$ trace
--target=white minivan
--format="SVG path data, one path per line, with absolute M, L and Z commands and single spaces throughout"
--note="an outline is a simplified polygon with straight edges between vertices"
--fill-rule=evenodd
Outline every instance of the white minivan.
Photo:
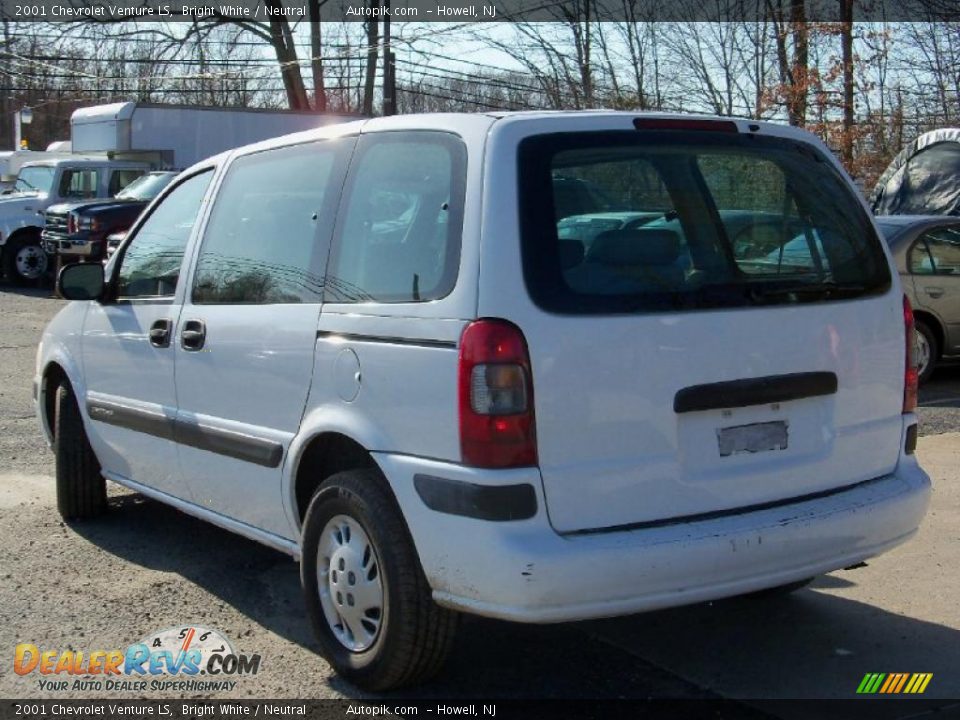
M 806 131 L 747 120 L 594 111 L 589 112 L 398 116 L 336 125 L 233 150 L 184 171 L 145 211 L 108 265 L 69 265 L 59 276 L 59 291 L 73 301 L 48 325 L 39 348 L 34 390 L 43 429 L 56 454 L 59 510 L 67 520 L 90 519 L 106 507 L 104 478 L 299 558 L 308 613 L 325 656 L 340 674 L 363 688 L 381 690 L 422 681 L 438 670 L 450 648 L 460 612 L 537 624 L 613 616 L 775 588 L 794 589 L 813 577 L 880 554 L 913 536 L 927 508 L 931 484 L 914 457 L 917 433 L 912 313 L 865 206 L 825 146 Z M 572 216 L 597 232 L 558 233 L 558 225 Z

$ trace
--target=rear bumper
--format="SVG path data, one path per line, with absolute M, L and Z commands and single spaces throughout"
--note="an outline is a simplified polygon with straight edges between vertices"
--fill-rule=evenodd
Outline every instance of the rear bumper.
M 895 472 L 824 497 L 700 521 L 635 530 L 559 536 L 551 527 L 544 508 L 539 473 L 534 469 L 492 473 L 405 456 L 379 454 L 376 458 L 398 496 L 437 603 L 473 614 L 524 622 L 543 623 L 622 615 L 731 596 L 792 582 L 855 564 L 904 542 L 916 532 L 929 504 L 930 480 L 912 456 L 903 455 Z M 414 489 L 413 476 L 419 472 L 471 483 L 504 484 L 531 482 L 539 498 L 536 516 L 520 521 L 494 522 L 441 513 L 428 509 Z

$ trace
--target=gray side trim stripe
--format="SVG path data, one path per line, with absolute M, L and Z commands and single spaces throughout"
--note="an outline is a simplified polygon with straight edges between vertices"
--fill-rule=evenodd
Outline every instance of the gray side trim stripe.
M 175 433 L 175 438 L 178 443 L 271 468 L 279 466 L 283 453 L 282 445 L 278 442 L 262 438 L 215 428 L 207 427 L 177 419 Z
M 87 414 L 94 420 L 121 427 L 170 440 L 174 440 L 174 432 L 175 418 L 159 413 L 155 413 L 106 401 L 94 400 L 87 400 Z
M 317 331 L 317 339 L 337 338 L 357 342 L 381 343 L 436 348 L 456 349 L 458 343 L 450 341 L 430 339 L 397 337 L 327 331 Z
M 279 467 L 283 455 L 283 447 L 279 442 L 219 428 L 204 427 L 196 423 L 103 400 L 87 400 L 88 415 L 94 420 L 174 441 L 188 446 L 271 468 Z

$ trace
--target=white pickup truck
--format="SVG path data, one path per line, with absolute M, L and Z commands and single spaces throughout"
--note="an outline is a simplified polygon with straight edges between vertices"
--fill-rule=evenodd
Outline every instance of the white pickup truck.
M 22 283 L 36 280 L 44 275 L 50 262 L 42 247 L 40 234 L 44 224 L 43 212 L 50 206 L 59 203 L 112 197 L 127 184 L 150 169 L 187 167 L 203 159 L 242 145 L 297 131 L 301 131 L 347 120 L 346 116 L 279 110 L 162 105 L 136 102 L 122 102 L 76 109 L 71 117 L 71 148 L 75 155 L 64 159 L 25 163 L 21 168 L 12 194 L 0 195 L 0 248 L 3 270 L 11 282 Z
M 0 265 L 9 281 L 20 284 L 40 279 L 48 270 L 48 258 L 41 245 L 41 233 L 44 223 L 44 211 L 53 204 L 89 199 L 110 197 L 151 168 L 148 162 L 110 160 L 106 157 L 90 157 L 76 156 L 26 163 L 20 168 L 12 193 L 0 196 Z

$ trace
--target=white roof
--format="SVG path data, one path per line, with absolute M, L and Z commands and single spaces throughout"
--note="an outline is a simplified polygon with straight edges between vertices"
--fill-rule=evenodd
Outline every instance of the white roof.
M 25 163 L 20 167 L 45 166 L 57 166 L 65 164 L 77 166 L 89 166 L 110 164 L 113 167 L 143 167 L 145 163 L 134 161 L 111 160 L 105 155 L 100 157 L 94 156 L 78 156 L 31 160 Z
M 74 111 L 71 116 L 71 123 L 86 123 L 119 120 L 126 120 L 131 118 L 136 107 L 136 102 L 123 102 L 80 108 Z
M 809 132 L 786 124 L 731 117 L 685 113 L 636 112 L 605 110 L 555 111 L 531 111 L 466 113 L 436 113 L 408 114 L 374 118 L 335 124 L 273 138 L 225 152 L 196 164 L 190 170 L 213 166 L 229 157 L 290 145 L 351 135 L 398 130 L 428 130 L 452 132 L 462 136 L 467 143 L 482 143 L 493 129 L 530 124 L 532 133 L 558 131 L 609 130 L 633 130 L 633 120 L 637 118 L 652 119 L 698 119 L 735 123 L 739 132 L 797 139 L 818 146 L 842 173 L 842 167 L 830 150 L 818 137 Z

